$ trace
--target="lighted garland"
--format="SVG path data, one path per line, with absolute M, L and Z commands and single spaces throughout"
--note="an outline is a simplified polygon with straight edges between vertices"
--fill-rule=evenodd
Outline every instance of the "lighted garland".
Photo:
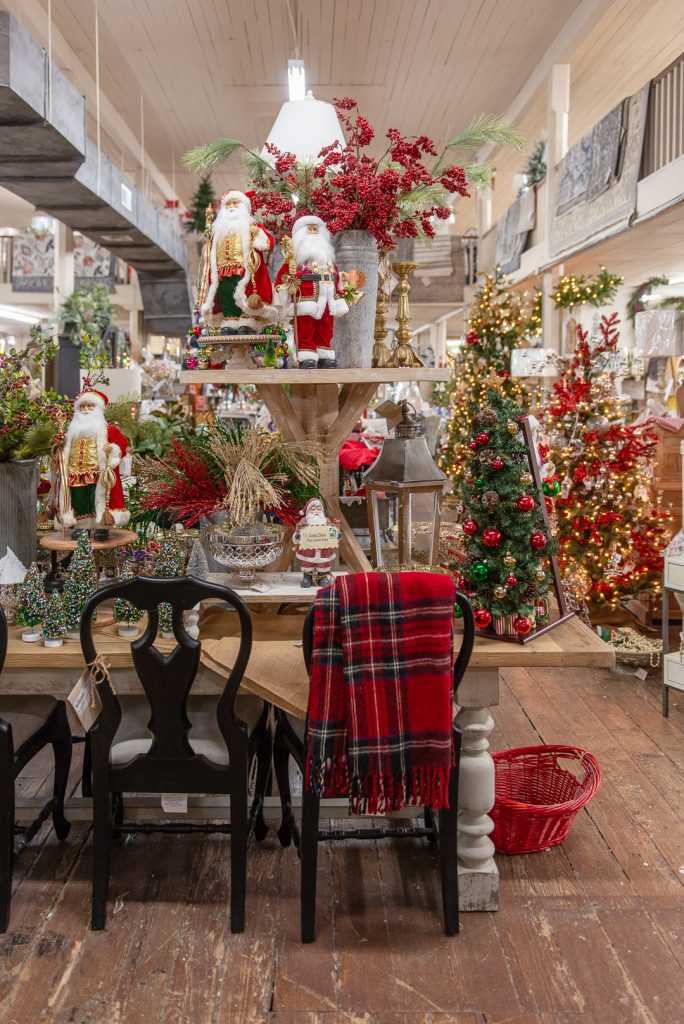
M 571 274 L 562 275 L 552 296 L 556 309 L 571 309 L 578 306 L 587 304 L 599 307 L 606 305 L 615 297 L 618 288 L 623 282 L 622 276 L 610 274 L 605 267 L 601 265 L 600 272 L 593 278 Z

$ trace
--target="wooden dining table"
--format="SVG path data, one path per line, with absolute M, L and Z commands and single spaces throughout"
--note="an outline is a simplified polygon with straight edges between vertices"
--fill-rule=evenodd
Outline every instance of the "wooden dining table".
M 566 668 L 576 672 L 586 668 L 611 668 L 614 664 L 614 651 L 576 617 L 525 645 L 504 642 L 484 636 L 477 636 L 469 667 L 457 691 L 457 720 L 462 732 L 459 795 L 459 885 L 462 910 L 494 910 L 498 909 L 499 877 L 490 834 L 494 826 L 490 814 L 495 798 L 495 772 L 488 746 L 494 723 L 490 709 L 498 704 L 500 673 L 508 668 Z M 242 684 L 244 688 L 298 718 L 305 718 L 308 698 L 308 678 L 303 657 L 301 638 L 304 610 L 315 599 L 315 590 L 302 590 L 298 573 L 261 574 L 260 582 L 267 590 L 242 589 L 231 575 L 215 573 L 208 578 L 231 585 L 251 607 L 254 637 L 251 655 Z M 20 630 L 12 629 L 5 664 L 0 680 L 0 693 L 66 697 L 85 667 L 79 643 L 71 640 L 55 650 L 21 641 Z M 216 606 L 204 605 L 200 619 L 201 669 L 193 688 L 193 694 L 219 695 L 237 651 L 236 618 Z M 95 633 L 96 645 L 108 662 L 117 695 L 141 694 L 142 689 L 132 664 L 129 639 L 118 637 L 114 624 L 103 621 Z M 171 651 L 175 642 L 157 639 L 160 652 Z M 266 811 L 274 813 L 279 801 L 269 798 Z M 70 807 L 78 810 L 83 798 L 71 798 Z M 141 798 L 141 810 L 150 809 L 150 798 Z M 336 810 L 336 816 L 344 814 L 342 803 Z M 568 685 L 572 686 L 572 672 L 568 673 Z

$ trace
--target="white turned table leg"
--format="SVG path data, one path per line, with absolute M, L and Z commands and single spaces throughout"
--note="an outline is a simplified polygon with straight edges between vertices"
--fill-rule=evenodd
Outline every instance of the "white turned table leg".
M 455 720 L 462 731 L 462 745 L 460 766 L 458 835 L 459 857 L 459 908 L 464 911 L 498 910 L 499 875 L 494 859 L 494 845 L 489 837 L 494 824 L 489 814 L 495 800 L 494 779 L 494 764 L 489 752 L 489 741 L 494 725 L 494 720 L 488 708 L 498 704 L 499 686 L 498 669 L 468 671 L 459 687 L 456 699 L 461 708 Z

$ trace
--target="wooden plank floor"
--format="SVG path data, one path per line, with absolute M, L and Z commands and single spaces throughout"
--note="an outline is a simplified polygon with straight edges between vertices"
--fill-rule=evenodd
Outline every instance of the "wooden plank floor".
M 57 843 L 50 831 L 23 854 L 17 867 L 10 931 L 0 938 L 0 1019 L 3 1024 L 91 1024 L 105 1022 L 142 1024 L 396 1024 L 632 1024 L 673 1024 L 683 1019 L 684 902 L 683 897 L 684 700 L 672 691 L 670 720 L 660 718 L 658 685 L 603 670 L 507 670 L 492 748 L 543 742 L 575 742 L 595 752 L 604 771 L 604 784 L 589 807 L 581 812 L 565 845 L 540 855 L 498 859 L 501 875 L 501 911 L 495 914 L 463 914 L 461 935 L 447 940 L 441 932 L 439 885 L 433 849 L 421 842 L 327 844 L 320 850 L 318 940 L 305 948 L 298 942 L 298 863 L 293 849 L 280 850 L 273 829 L 264 843 L 250 849 L 247 923 L 244 935 L 231 936 L 228 923 L 230 845 L 226 837 L 141 836 L 115 847 L 107 931 L 88 931 L 91 857 L 89 826 L 75 822 L 67 844 Z M 20 784 L 27 795 L 46 788 L 40 764 Z

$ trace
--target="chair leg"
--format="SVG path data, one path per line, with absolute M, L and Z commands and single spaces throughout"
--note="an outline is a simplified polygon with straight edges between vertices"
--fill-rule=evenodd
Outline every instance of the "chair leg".
M 72 750 L 71 733 L 67 716 L 66 707 L 63 701 L 59 701 L 50 717 L 51 731 L 50 740 L 53 750 L 54 760 L 53 815 L 53 825 L 58 839 L 63 840 L 68 836 L 71 825 L 64 815 L 64 803 L 71 764 Z
M 301 854 L 301 939 L 303 943 L 313 942 L 315 938 L 315 923 L 318 838 L 319 823 L 320 797 L 310 792 L 304 792 L 302 806 Z
M 86 733 L 84 743 L 82 773 L 81 789 L 83 797 L 92 797 L 92 747 L 90 735 Z
M 439 846 L 445 934 L 449 936 L 457 934 L 460 928 L 459 910 L 457 826 L 458 822 L 458 786 L 461 738 L 460 730 L 454 730 L 455 764 L 451 771 L 449 791 L 449 808 L 439 811 Z
M 262 841 L 268 833 L 268 826 L 265 820 L 263 807 L 265 796 L 270 794 L 272 769 L 273 744 L 273 735 L 268 718 L 260 730 L 259 742 L 256 754 L 257 760 L 257 771 L 255 783 L 255 794 L 250 811 L 250 819 L 254 816 L 254 836 L 257 841 Z
M 14 851 L 14 786 L 12 732 L 9 723 L 0 721 L 0 933 L 6 932 L 9 922 Z
M 246 865 L 248 830 L 247 810 L 248 788 L 247 774 L 248 770 L 247 750 L 245 749 L 241 757 L 237 759 L 235 765 L 231 764 L 233 779 L 231 787 L 231 933 L 239 933 L 244 932 L 246 889 Z
M 104 929 L 106 921 L 106 911 L 109 883 L 111 848 L 111 809 L 110 796 L 105 778 L 101 783 L 96 780 L 93 789 L 93 874 L 91 927 L 94 931 Z
M 287 847 L 291 844 L 293 835 L 292 830 L 292 807 L 289 777 L 289 763 L 290 753 L 283 735 L 281 726 L 277 723 L 275 732 L 274 749 L 274 767 L 281 805 L 281 824 L 276 834 L 282 847 Z

